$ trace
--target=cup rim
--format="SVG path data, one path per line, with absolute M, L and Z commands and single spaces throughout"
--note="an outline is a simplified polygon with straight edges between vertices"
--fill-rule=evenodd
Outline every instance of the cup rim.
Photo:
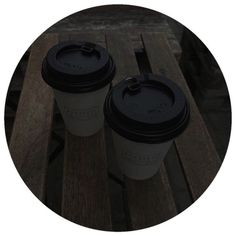
M 53 88 L 64 92 L 73 93 L 83 93 L 96 90 L 105 86 L 111 82 L 114 77 L 115 73 L 115 64 L 111 56 L 106 49 L 97 44 L 92 43 L 85 41 L 65 41 L 57 44 L 50 48 L 48 52 L 43 61 L 42 66 L 41 72 L 43 80 L 49 85 Z M 89 68 L 82 70 L 82 73 L 80 68 L 73 68 L 73 66 L 63 66 L 64 63 L 58 62 L 57 55 L 62 51 L 67 49 L 70 50 L 74 47 L 80 48 L 84 45 L 91 45 L 92 49 L 98 56 L 97 63 L 94 64 L 94 68 Z M 79 53 L 83 58 L 83 53 L 86 58 L 89 58 L 88 52 Z

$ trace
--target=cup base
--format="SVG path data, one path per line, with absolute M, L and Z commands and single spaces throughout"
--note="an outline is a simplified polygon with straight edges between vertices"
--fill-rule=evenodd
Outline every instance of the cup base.
M 153 169 L 150 169 L 150 166 L 144 167 L 146 166 L 142 166 L 141 168 L 138 166 L 133 167 L 131 168 L 122 168 L 123 174 L 127 177 L 134 180 L 138 180 L 139 181 L 148 179 L 153 177 L 158 171 L 159 170 L 158 167 L 154 166 Z
M 67 126 L 66 130 L 71 134 L 75 136 L 84 137 L 89 137 L 94 135 L 100 131 L 101 129 L 102 131 L 103 126 L 102 124 L 99 128 L 91 130 L 86 130 L 84 131 L 80 129 L 81 130 L 69 129 Z

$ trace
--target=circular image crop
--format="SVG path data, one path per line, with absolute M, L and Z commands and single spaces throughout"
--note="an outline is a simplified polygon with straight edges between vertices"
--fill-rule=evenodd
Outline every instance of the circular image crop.
M 215 177 L 224 159 L 230 137 L 231 123 L 231 110 L 229 94 L 225 80 L 219 66 L 211 53 L 201 40 L 188 29 L 178 22 L 167 16 L 152 10 L 134 6 L 122 5 L 108 5 L 87 9 L 66 17 L 49 28 L 35 40 L 22 57 L 14 72 L 7 94 L 5 109 L 5 130 L 11 156 L 20 176 L 31 191 L 40 201 L 53 211 L 72 222 L 94 229 L 109 231 L 127 231 L 141 229 L 157 225 L 168 220 L 182 212 L 192 204 L 204 193 Z

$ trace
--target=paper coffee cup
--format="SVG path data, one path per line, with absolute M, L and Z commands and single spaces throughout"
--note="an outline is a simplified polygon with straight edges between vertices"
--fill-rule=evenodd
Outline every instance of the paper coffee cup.
M 150 74 L 146 75 L 141 75 L 128 78 L 122 81 L 113 88 L 112 88 L 107 96 L 104 106 L 104 111 L 105 117 L 109 125 L 112 129 L 113 138 L 117 161 L 122 172 L 127 176 L 134 179 L 146 179 L 152 177 L 159 169 L 162 162 L 175 138 L 183 132 L 187 125 L 189 120 L 189 106 L 185 96 L 179 87 L 173 82 L 165 77 Z
M 100 46 L 89 42 L 80 42 L 70 41 L 57 44 L 49 50 L 43 62 L 42 71 L 42 76 L 45 82 L 53 88 L 56 101 L 68 131 L 73 134 L 79 136 L 89 136 L 94 134 L 103 127 L 104 116 L 103 113 L 103 106 L 105 99 L 110 87 L 111 80 L 113 79 L 115 71 L 115 66 L 113 61 L 107 50 Z

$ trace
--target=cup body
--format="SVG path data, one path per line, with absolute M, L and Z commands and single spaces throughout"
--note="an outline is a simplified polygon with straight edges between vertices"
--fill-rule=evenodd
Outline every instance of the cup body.
M 98 45 L 91 42 L 81 41 L 65 41 L 57 44 L 50 48 L 43 61 L 41 71 L 42 79 L 53 89 L 55 98 L 64 121 L 67 130 L 71 133 L 78 136 L 89 136 L 95 134 L 98 130 L 102 128 L 104 122 L 103 105 L 111 83 L 115 74 L 115 64 L 112 58 L 106 49 Z
M 173 139 L 162 143 L 146 143 L 136 142 L 128 139 L 119 135 L 119 134 L 112 130 L 112 133 L 116 155 L 116 159 L 123 174 L 132 179 L 141 180 L 149 178 L 156 174 L 159 169 L 162 162 L 173 142 Z
M 189 105 L 184 94 L 178 86 L 172 81 L 162 75 L 146 74 L 128 77 L 117 84 L 111 89 L 106 98 L 104 105 L 104 112 L 106 120 L 112 130 L 117 160 L 121 170 L 128 177 L 139 180 L 150 178 L 159 170 L 161 164 L 173 142 L 173 140 L 183 132 L 188 124 L 190 115 Z
M 103 106 L 106 96 L 109 90 L 110 84 L 109 84 L 104 87 L 97 90 L 84 93 L 69 93 L 61 91 L 54 89 L 54 95 L 58 106 L 61 113 L 67 129 L 71 134 L 78 136 L 89 136 L 94 134 L 100 130 L 103 126 L 104 121 Z

